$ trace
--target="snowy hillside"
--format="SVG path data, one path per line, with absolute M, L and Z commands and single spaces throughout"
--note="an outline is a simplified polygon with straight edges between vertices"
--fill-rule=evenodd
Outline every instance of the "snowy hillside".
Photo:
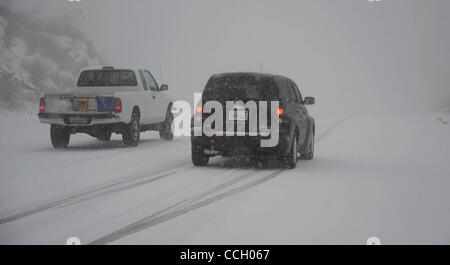
M 100 60 L 92 46 L 83 34 L 71 23 L 70 17 L 56 24 L 54 20 L 44 20 L 22 14 L 15 13 L 9 9 L 7 4 L 0 4 L 0 107 L 12 110 L 27 108 L 32 108 L 37 101 L 41 91 L 66 90 L 72 88 L 75 77 L 81 68 L 91 65 L 99 65 Z

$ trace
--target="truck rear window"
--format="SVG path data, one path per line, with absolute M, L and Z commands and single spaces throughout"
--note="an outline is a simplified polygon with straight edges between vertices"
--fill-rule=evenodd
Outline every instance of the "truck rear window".
M 86 70 L 81 73 L 76 86 L 83 87 L 108 86 L 136 86 L 137 82 L 136 77 L 134 71 L 128 70 Z
M 203 99 L 206 100 L 229 101 L 235 101 L 239 100 L 246 101 L 250 100 L 261 101 L 266 101 L 275 100 L 277 92 L 272 84 L 272 80 L 269 78 L 259 78 L 249 75 L 243 75 L 241 76 L 224 76 L 211 79 L 208 83 L 203 94 Z

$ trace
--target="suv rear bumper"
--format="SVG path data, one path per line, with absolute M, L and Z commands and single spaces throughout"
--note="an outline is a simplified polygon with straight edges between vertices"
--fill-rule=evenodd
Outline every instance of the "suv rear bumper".
M 202 151 L 206 154 L 213 156 L 217 155 L 230 156 L 262 157 L 276 157 L 285 156 L 287 153 L 289 143 L 287 140 L 287 135 L 280 133 L 278 144 L 273 147 L 261 147 L 261 139 L 266 139 L 259 136 L 254 137 L 252 136 L 221 136 L 223 137 L 215 136 L 211 137 L 203 136 L 192 136 L 191 139 L 192 149 Z

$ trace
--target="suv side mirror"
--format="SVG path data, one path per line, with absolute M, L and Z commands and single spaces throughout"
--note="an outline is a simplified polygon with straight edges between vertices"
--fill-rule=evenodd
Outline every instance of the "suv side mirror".
M 305 97 L 304 102 L 303 100 L 304 105 L 314 105 L 315 103 L 315 98 L 313 97 Z
M 160 91 L 167 91 L 168 89 L 168 85 L 166 84 L 162 84 L 160 88 Z

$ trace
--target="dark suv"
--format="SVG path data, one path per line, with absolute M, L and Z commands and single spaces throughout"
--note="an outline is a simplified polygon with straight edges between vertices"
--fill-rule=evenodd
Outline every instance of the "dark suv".
M 191 124 L 192 161 L 195 166 L 206 166 L 210 157 L 218 155 L 226 156 L 265 157 L 273 157 L 284 160 L 290 168 L 295 168 L 298 158 L 308 160 L 313 159 L 314 153 L 315 121 L 309 115 L 305 105 L 311 105 L 315 103 L 314 98 L 310 97 L 303 98 L 296 84 L 291 80 L 283 76 L 255 73 L 226 73 L 212 76 L 207 83 L 202 95 L 201 105 L 196 106 L 195 112 Z M 250 134 L 249 129 L 249 119 L 256 119 L 254 115 L 250 115 L 244 106 L 245 115 L 242 115 L 241 122 L 245 123 L 245 133 L 240 135 L 229 135 L 226 131 L 230 127 L 226 127 L 226 122 L 234 122 L 235 128 L 238 122 L 233 115 L 227 108 L 227 102 L 245 102 L 254 101 L 258 109 L 258 132 Z M 208 135 L 201 129 L 199 134 L 197 124 L 203 124 L 208 117 L 214 114 L 213 110 L 206 114 L 203 108 L 207 102 L 219 102 L 223 109 L 223 133 Z M 260 121 L 261 101 L 267 101 L 267 126 L 271 127 L 271 114 L 277 113 L 279 125 L 277 144 L 269 147 L 262 147 L 260 142 L 271 136 L 262 134 L 259 129 Z M 273 101 L 279 103 L 278 110 L 274 112 L 271 109 Z M 214 127 L 218 124 L 214 124 L 210 127 Z

